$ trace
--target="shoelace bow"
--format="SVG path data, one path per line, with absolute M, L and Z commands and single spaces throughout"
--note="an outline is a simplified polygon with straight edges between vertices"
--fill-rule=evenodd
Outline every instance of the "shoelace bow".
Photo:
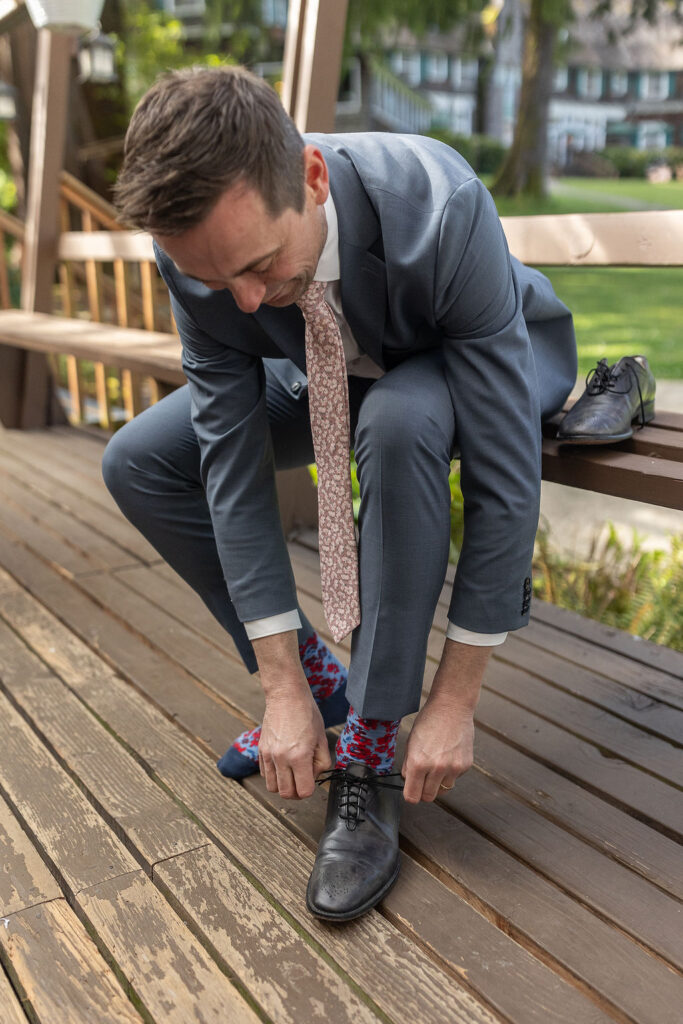
M 586 390 L 589 395 L 597 395 L 607 391 L 617 394 L 627 394 L 630 389 L 629 376 L 635 383 L 638 391 L 640 404 L 640 424 L 641 430 L 645 425 L 645 416 L 643 399 L 638 377 L 632 366 L 627 363 L 619 375 L 614 372 L 615 365 L 609 366 L 606 359 L 601 359 L 596 366 L 588 374 L 586 378 Z M 617 386 L 622 377 L 626 378 L 625 382 L 626 386 L 623 390 Z M 624 373 L 624 369 L 628 371 L 628 375 Z
M 335 768 L 323 772 L 316 781 L 319 786 L 326 782 L 338 780 L 342 783 L 340 794 L 340 808 L 339 815 L 346 823 L 347 830 L 353 830 L 366 819 L 362 815 L 364 811 L 369 788 L 390 788 L 402 790 L 404 785 L 384 781 L 391 777 L 402 778 L 401 773 L 389 773 L 385 775 L 368 777 L 364 778 L 353 775 L 343 768 Z

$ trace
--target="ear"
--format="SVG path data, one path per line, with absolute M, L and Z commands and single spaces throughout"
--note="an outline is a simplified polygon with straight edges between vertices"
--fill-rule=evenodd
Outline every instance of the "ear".
M 329 194 L 329 177 L 327 165 L 319 149 L 310 144 L 305 146 L 303 152 L 306 190 L 311 194 L 316 205 L 323 205 Z

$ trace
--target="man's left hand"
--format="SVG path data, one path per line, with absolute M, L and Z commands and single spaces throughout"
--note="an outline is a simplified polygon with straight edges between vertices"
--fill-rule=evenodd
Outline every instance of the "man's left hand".
M 433 801 L 442 789 L 450 789 L 457 778 L 472 766 L 473 757 L 474 724 L 472 711 L 445 707 L 435 700 L 429 699 L 416 717 L 408 740 L 402 771 L 405 780 L 404 797 L 407 802 Z

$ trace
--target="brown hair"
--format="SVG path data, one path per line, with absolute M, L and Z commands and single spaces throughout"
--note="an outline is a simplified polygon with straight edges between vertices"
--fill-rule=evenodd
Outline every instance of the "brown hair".
M 115 202 L 121 218 L 135 227 L 169 235 L 178 235 L 202 222 L 225 191 L 242 181 L 259 192 L 272 216 L 277 216 L 290 206 L 300 213 L 304 205 L 304 184 L 303 139 L 280 103 L 279 97 L 267 83 L 242 67 L 207 68 L 198 66 L 166 74 L 158 79 L 140 101 L 132 117 L 125 140 L 124 163 L 115 188 Z

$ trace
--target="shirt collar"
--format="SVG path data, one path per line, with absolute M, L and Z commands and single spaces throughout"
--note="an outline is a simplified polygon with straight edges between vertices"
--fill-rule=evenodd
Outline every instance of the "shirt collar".
M 314 280 L 324 282 L 340 281 L 339 237 L 337 213 L 330 191 L 323 207 L 327 223 L 327 238 L 316 269 Z

